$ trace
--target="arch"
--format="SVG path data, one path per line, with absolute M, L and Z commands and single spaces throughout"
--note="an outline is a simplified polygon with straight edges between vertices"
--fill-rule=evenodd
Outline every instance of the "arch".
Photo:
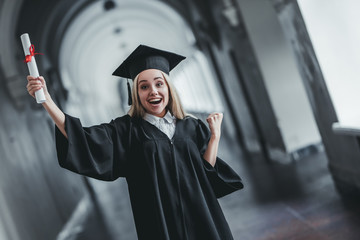
M 222 110 L 222 105 L 216 89 L 215 81 L 213 77 L 207 60 L 195 46 L 195 38 L 190 28 L 180 15 L 167 4 L 159 1 L 149 1 L 139 0 L 133 1 L 127 0 L 125 1 L 115 1 L 115 6 L 109 9 L 104 7 L 104 2 L 96 2 L 87 6 L 72 22 L 65 33 L 60 47 L 59 62 L 59 71 L 65 88 L 69 90 L 69 97 L 67 107 L 68 112 L 81 117 L 84 116 L 91 123 L 107 120 L 125 113 L 127 109 L 126 103 L 127 95 L 125 81 L 118 81 L 116 77 L 111 75 L 113 71 L 132 50 L 140 44 L 145 44 L 179 53 L 188 57 L 183 64 L 176 71 L 172 72 L 172 80 L 179 90 L 180 97 L 185 99 L 184 104 L 186 109 L 192 112 L 201 111 Z M 89 113 L 96 111 L 96 115 L 90 117 Z

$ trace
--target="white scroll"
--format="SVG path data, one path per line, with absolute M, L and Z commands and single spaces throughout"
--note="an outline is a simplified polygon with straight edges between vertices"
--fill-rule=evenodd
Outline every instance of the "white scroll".
M 29 36 L 27 33 L 25 33 L 20 36 L 24 52 L 25 56 L 31 55 L 30 49 L 32 48 L 32 47 Z M 30 76 L 35 77 L 35 78 L 40 76 L 38 70 L 34 55 L 31 56 L 31 61 L 28 61 L 27 64 L 29 70 Z M 37 103 L 42 103 L 46 101 L 46 100 L 43 89 L 41 89 L 37 91 L 36 90 L 35 95 Z

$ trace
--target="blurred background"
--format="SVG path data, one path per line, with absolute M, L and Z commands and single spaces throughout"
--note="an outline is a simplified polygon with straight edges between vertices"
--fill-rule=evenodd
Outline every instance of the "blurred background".
M 186 111 L 204 120 L 210 112 L 219 111 L 224 113 L 223 132 L 219 155 L 242 176 L 245 188 L 219 200 L 234 236 L 235 240 L 280 239 L 360 239 L 360 147 L 359 143 L 360 121 L 359 98 L 360 30 L 358 29 L 360 4 L 355 0 L 163 0 L 0 0 L 0 152 L 0 239 L 11 240 L 86 239 L 137 240 L 125 179 L 119 179 L 110 183 L 82 177 L 59 167 L 56 156 L 54 138 L 54 125 L 44 109 L 26 91 L 28 72 L 20 39 L 21 34 L 28 32 L 37 52 L 45 54 L 36 56 L 40 74 L 46 79 L 50 94 L 64 112 L 80 118 L 85 126 L 101 123 L 125 114 L 128 110 L 126 80 L 111 75 L 114 70 L 136 46 L 144 44 L 175 52 L 188 57 L 171 74 L 171 78 L 178 91 Z

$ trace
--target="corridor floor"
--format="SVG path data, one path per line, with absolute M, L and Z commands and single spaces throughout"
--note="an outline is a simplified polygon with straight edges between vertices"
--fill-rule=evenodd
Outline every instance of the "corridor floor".
M 236 240 L 328 240 L 353 240 L 360 239 L 360 201 L 356 199 L 342 199 L 336 190 L 327 166 L 327 159 L 323 151 L 285 165 L 276 163 L 268 164 L 260 156 L 242 160 L 239 170 L 245 180 L 246 188 L 241 192 L 236 193 L 221 201 L 222 205 Z

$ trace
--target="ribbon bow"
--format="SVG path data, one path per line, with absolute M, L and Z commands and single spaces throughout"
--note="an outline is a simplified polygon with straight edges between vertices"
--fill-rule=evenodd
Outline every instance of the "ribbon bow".
M 44 55 L 41 53 L 35 53 L 35 48 L 33 44 L 32 44 L 29 49 L 30 55 L 26 55 L 25 58 L 24 62 L 27 62 L 25 63 L 31 62 L 33 56 L 38 55 Z

